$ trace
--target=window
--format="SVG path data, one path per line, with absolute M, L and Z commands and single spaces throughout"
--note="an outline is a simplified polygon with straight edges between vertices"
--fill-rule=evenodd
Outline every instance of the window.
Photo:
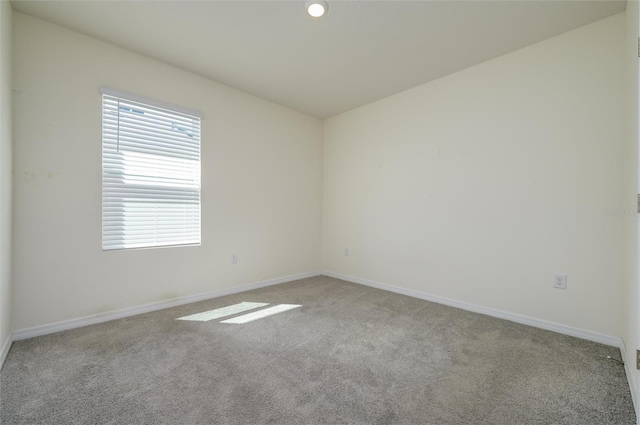
M 106 88 L 101 86 L 102 100 L 102 244 L 103 250 L 200 244 L 200 123 L 201 115 L 197 112 L 170 106 Z

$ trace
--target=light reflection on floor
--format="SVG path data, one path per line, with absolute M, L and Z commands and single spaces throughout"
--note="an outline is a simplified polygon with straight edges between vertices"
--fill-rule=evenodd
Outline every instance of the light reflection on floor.
M 268 303 L 242 302 L 237 304 L 221 308 L 199 313 L 187 316 L 181 317 L 175 320 L 198 321 L 204 322 L 228 316 L 243 312 L 244 311 L 251 310 L 260 307 L 268 306 Z
M 205 322 L 216 319 L 222 318 L 269 305 L 268 303 L 246 302 L 242 302 L 237 304 L 178 318 L 176 320 Z M 290 304 L 281 304 L 267 308 L 221 321 L 221 323 L 236 324 L 243 324 L 266 317 L 300 307 L 302 305 Z
M 229 319 L 221 321 L 221 323 L 242 324 L 246 323 L 266 317 L 296 308 L 301 307 L 301 305 L 289 304 L 281 304 L 279 305 L 243 315 Z

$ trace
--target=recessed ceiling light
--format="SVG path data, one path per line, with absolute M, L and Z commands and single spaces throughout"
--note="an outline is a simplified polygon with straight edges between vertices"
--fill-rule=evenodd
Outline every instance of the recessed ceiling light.
M 313 17 L 320 17 L 324 15 L 328 9 L 328 6 L 326 2 L 321 0 L 312 0 L 314 1 L 309 1 L 305 4 L 308 13 Z

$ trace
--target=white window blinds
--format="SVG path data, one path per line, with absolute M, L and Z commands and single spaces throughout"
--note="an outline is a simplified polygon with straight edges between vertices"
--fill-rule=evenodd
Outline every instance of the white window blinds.
M 104 250 L 192 244 L 200 244 L 200 116 L 170 109 L 159 103 L 150 104 L 106 88 L 101 88 L 103 99 L 102 126 L 102 242 Z

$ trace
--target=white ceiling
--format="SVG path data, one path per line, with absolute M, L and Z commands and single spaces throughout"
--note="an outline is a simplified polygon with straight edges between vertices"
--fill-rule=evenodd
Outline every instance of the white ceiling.
M 520 1 L 413 1 L 327 0 L 330 9 L 324 17 L 315 19 L 305 14 L 304 0 L 291 1 L 19 1 L 13 0 L 14 9 L 46 20 L 196 73 L 274 102 L 320 118 L 328 117 L 441 77 L 625 10 L 626 1 Z

